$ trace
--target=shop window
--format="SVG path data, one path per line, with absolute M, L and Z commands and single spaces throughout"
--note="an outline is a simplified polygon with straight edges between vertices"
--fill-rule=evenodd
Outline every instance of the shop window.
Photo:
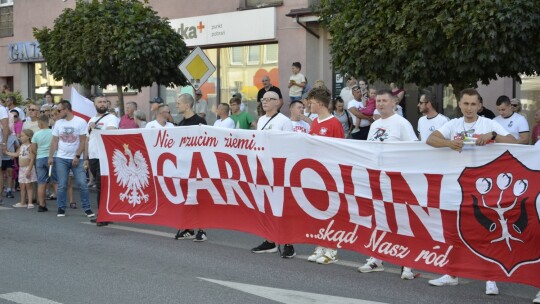
M 104 94 L 111 95 L 116 95 L 118 94 L 116 85 L 108 85 L 107 87 L 102 89 L 102 93 Z M 123 86 L 122 89 L 123 89 L 124 95 L 134 95 L 138 93 L 138 90 L 127 86 Z
M 228 103 L 234 94 L 241 93 L 244 110 L 248 112 L 256 119 L 257 97 L 258 90 L 263 86 L 261 80 L 263 76 L 269 76 L 272 80 L 273 85 L 279 86 L 279 74 L 277 61 L 278 55 L 278 44 L 260 45 L 206 49 L 203 50 L 210 60 L 216 67 L 216 71 L 201 88 L 203 95 L 203 99 L 206 99 L 208 103 L 208 108 L 206 120 L 209 125 L 213 125 L 216 119 L 217 105 L 220 103 Z M 175 122 L 179 122 L 182 118 L 177 109 L 176 102 L 179 95 L 184 93 L 193 94 L 193 88 L 189 85 L 181 87 L 160 87 L 160 96 L 165 99 L 170 108 Z M 262 57 L 271 54 L 270 58 Z M 246 59 L 243 58 L 246 53 Z
M 47 70 L 46 62 L 34 63 L 33 75 L 34 91 L 32 97 L 37 100 L 40 100 L 47 91 L 51 91 L 54 97 L 54 101 L 58 102 L 62 99 L 63 91 L 63 80 L 55 80 L 53 75 Z
M 240 7 L 244 9 L 248 9 L 259 8 L 265 7 L 280 6 L 283 4 L 283 0 L 244 0 L 240 1 Z
M 0 0 L 0 37 L 8 37 L 13 36 L 13 0 Z
M 264 63 L 266 64 L 270 64 L 277 63 L 278 61 L 278 44 L 271 44 L 267 45 L 264 45 Z
M 231 50 L 231 57 L 230 61 L 232 65 L 242 65 L 243 63 L 243 47 L 232 47 Z
M 260 46 L 256 45 L 257 46 L 249 46 L 248 49 L 248 62 L 247 60 L 248 65 L 254 65 L 259 64 L 260 60 Z
M 519 97 L 521 104 L 521 110 L 519 113 L 524 116 L 527 120 L 531 129 L 535 124 L 535 114 L 540 108 L 540 76 L 531 76 L 521 75 L 522 82 L 520 86 Z

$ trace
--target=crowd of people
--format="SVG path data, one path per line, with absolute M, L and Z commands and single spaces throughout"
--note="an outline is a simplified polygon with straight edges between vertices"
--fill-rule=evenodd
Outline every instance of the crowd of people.
M 437 148 L 446 147 L 460 152 L 466 143 L 481 146 L 491 143 L 532 144 L 540 147 L 540 110 L 535 114 L 536 125 L 530 128 L 525 118 L 517 112 L 519 101 L 503 95 L 496 100 L 498 117 L 483 106 L 480 94 L 474 89 L 466 89 L 461 92 L 458 106 L 463 116 L 452 120 L 437 111 L 438 105 L 434 94 L 426 91 L 421 94 L 417 107 L 422 116 L 418 121 L 417 131 L 403 115 L 406 95 L 402 88 L 391 83 L 390 90 L 371 87 L 366 79 L 350 77 L 339 96 L 332 98 L 330 91 L 322 81 L 315 81 L 311 88 L 301 70 L 301 63 L 293 62 L 286 100 L 279 87 L 273 85 L 268 75 L 261 78 L 262 86 L 257 95 L 257 119 L 244 110 L 240 94 L 217 106 L 217 118 L 213 126 L 221 128 L 300 132 L 311 135 L 381 142 L 404 141 L 420 141 Z M 78 184 L 82 211 L 99 226 L 106 226 L 109 222 L 96 222 L 89 200 L 87 174 L 91 175 L 99 194 L 100 188 L 99 153 L 94 142 L 98 134 L 95 130 L 125 128 L 160 128 L 206 124 L 208 105 L 199 89 L 192 94 L 180 94 L 176 106 L 183 119 L 174 123 L 169 106 L 159 96 L 150 100 L 151 120 L 147 122 L 144 112 L 138 110 L 136 102 L 127 102 L 125 106 L 126 114 L 119 118 L 105 96 L 96 96 L 93 101 L 98 114 L 87 122 L 73 114 L 70 102 L 63 100 L 56 105 L 50 93 L 45 95 L 43 104 L 29 102 L 24 111 L 17 106 L 14 96 L 1 101 L 0 111 L 1 141 L 3 155 L 0 185 L 7 198 L 13 198 L 15 176 L 21 191 L 20 201 L 12 206 L 18 208 L 33 208 L 34 196 L 38 203 L 38 212 L 48 212 L 46 199 L 57 199 L 57 217 L 65 216 L 67 207 L 77 209 L 70 192 L 70 178 Z M 323 264 L 335 263 L 338 259 L 337 248 L 316 247 L 307 261 Z M 202 228 L 187 227 L 178 231 L 176 238 L 204 242 L 209 238 Z M 371 256 L 357 271 L 364 273 L 384 271 L 383 261 Z M 265 240 L 250 250 L 254 253 L 273 253 L 281 249 L 271 240 Z M 458 278 L 449 274 L 428 282 L 434 286 L 458 285 Z M 281 258 L 293 258 L 296 254 L 293 244 L 284 244 Z M 495 282 L 489 280 L 486 284 L 486 294 L 495 295 L 500 293 Z M 411 268 L 402 266 L 401 279 L 411 280 L 416 277 Z M 289 101 L 290 117 L 280 113 L 285 100 Z M 540 303 L 540 291 L 532 302 Z

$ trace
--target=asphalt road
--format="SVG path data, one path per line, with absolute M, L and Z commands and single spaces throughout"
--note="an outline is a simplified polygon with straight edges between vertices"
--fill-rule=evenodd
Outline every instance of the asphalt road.
M 80 209 L 69 209 L 65 218 L 56 218 L 55 201 L 49 201 L 50 212 L 37 214 L 37 209 L 25 210 L 10 208 L 18 199 L 18 192 L 15 199 L 4 199 L 4 205 L 0 207 L 0 303 L 40 304 L 73 303 L 341 303 L 453 303 L 530 303 L 538 289 L 518 284 L 499 283 L 500 296 L 488 296 L 484 294 L 485 282 L 463 279 L 457 287 L 430 287 L 426 281 L 440 275 L 425 273 L 413 281 L 400 280 L 398 266 L 386 265 L 386 272 L 362 274 L 355 270 L 367 258 L 354 252 L 340 251 L 340 262 L 330 265 L 319 265 L 305 261 L 315 246 L 305 245 L 296 246 L 298 256 L 292 259 L 282 259 L 276 254 L 252 254 L 249 249 L 262 242 L 259 237 L 238 232 L 221 230 L 208 230 L 209 241 L 198 243 L 187 240 L 174 240 L 174 231 L 169 228 L 118 223 L 103 228 L 91 225 Z

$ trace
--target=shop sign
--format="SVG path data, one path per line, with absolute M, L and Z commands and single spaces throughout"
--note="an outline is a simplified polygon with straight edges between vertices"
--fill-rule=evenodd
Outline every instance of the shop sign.
M 17 42 L 8 44 L 8 63 L 34 62 L 38 62 L 45 61 L 40 49 L 38 41 L 33 41 L 29 42 Z
M 264 40 L 271 40 L 276 38 L 276 9 L 273 7 L 269 8 L 257 9 L 235 12 L 169 20 L 171 27 L 182 36 L 185 42 L 188 47 L 242 42 Z

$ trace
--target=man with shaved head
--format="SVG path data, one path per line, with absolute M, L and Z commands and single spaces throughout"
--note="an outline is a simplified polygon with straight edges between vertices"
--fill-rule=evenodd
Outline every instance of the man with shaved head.
M 266 92 L 270 91 L 274 92 L 278 94 L 279 100 L 279 104 L 278 113 L 281 106 L 282 108 L 283 103 L 282 94 L 280 89 L 271 83 L 271 79 L 267 76 L 266 75 L 262 77 L 262 79 L 263 87 L 259 90 L 257 95 L 258 109 L 258 115 L 260 116 L 264 115 L 264 110 L 263 112 L 261 100 Z

